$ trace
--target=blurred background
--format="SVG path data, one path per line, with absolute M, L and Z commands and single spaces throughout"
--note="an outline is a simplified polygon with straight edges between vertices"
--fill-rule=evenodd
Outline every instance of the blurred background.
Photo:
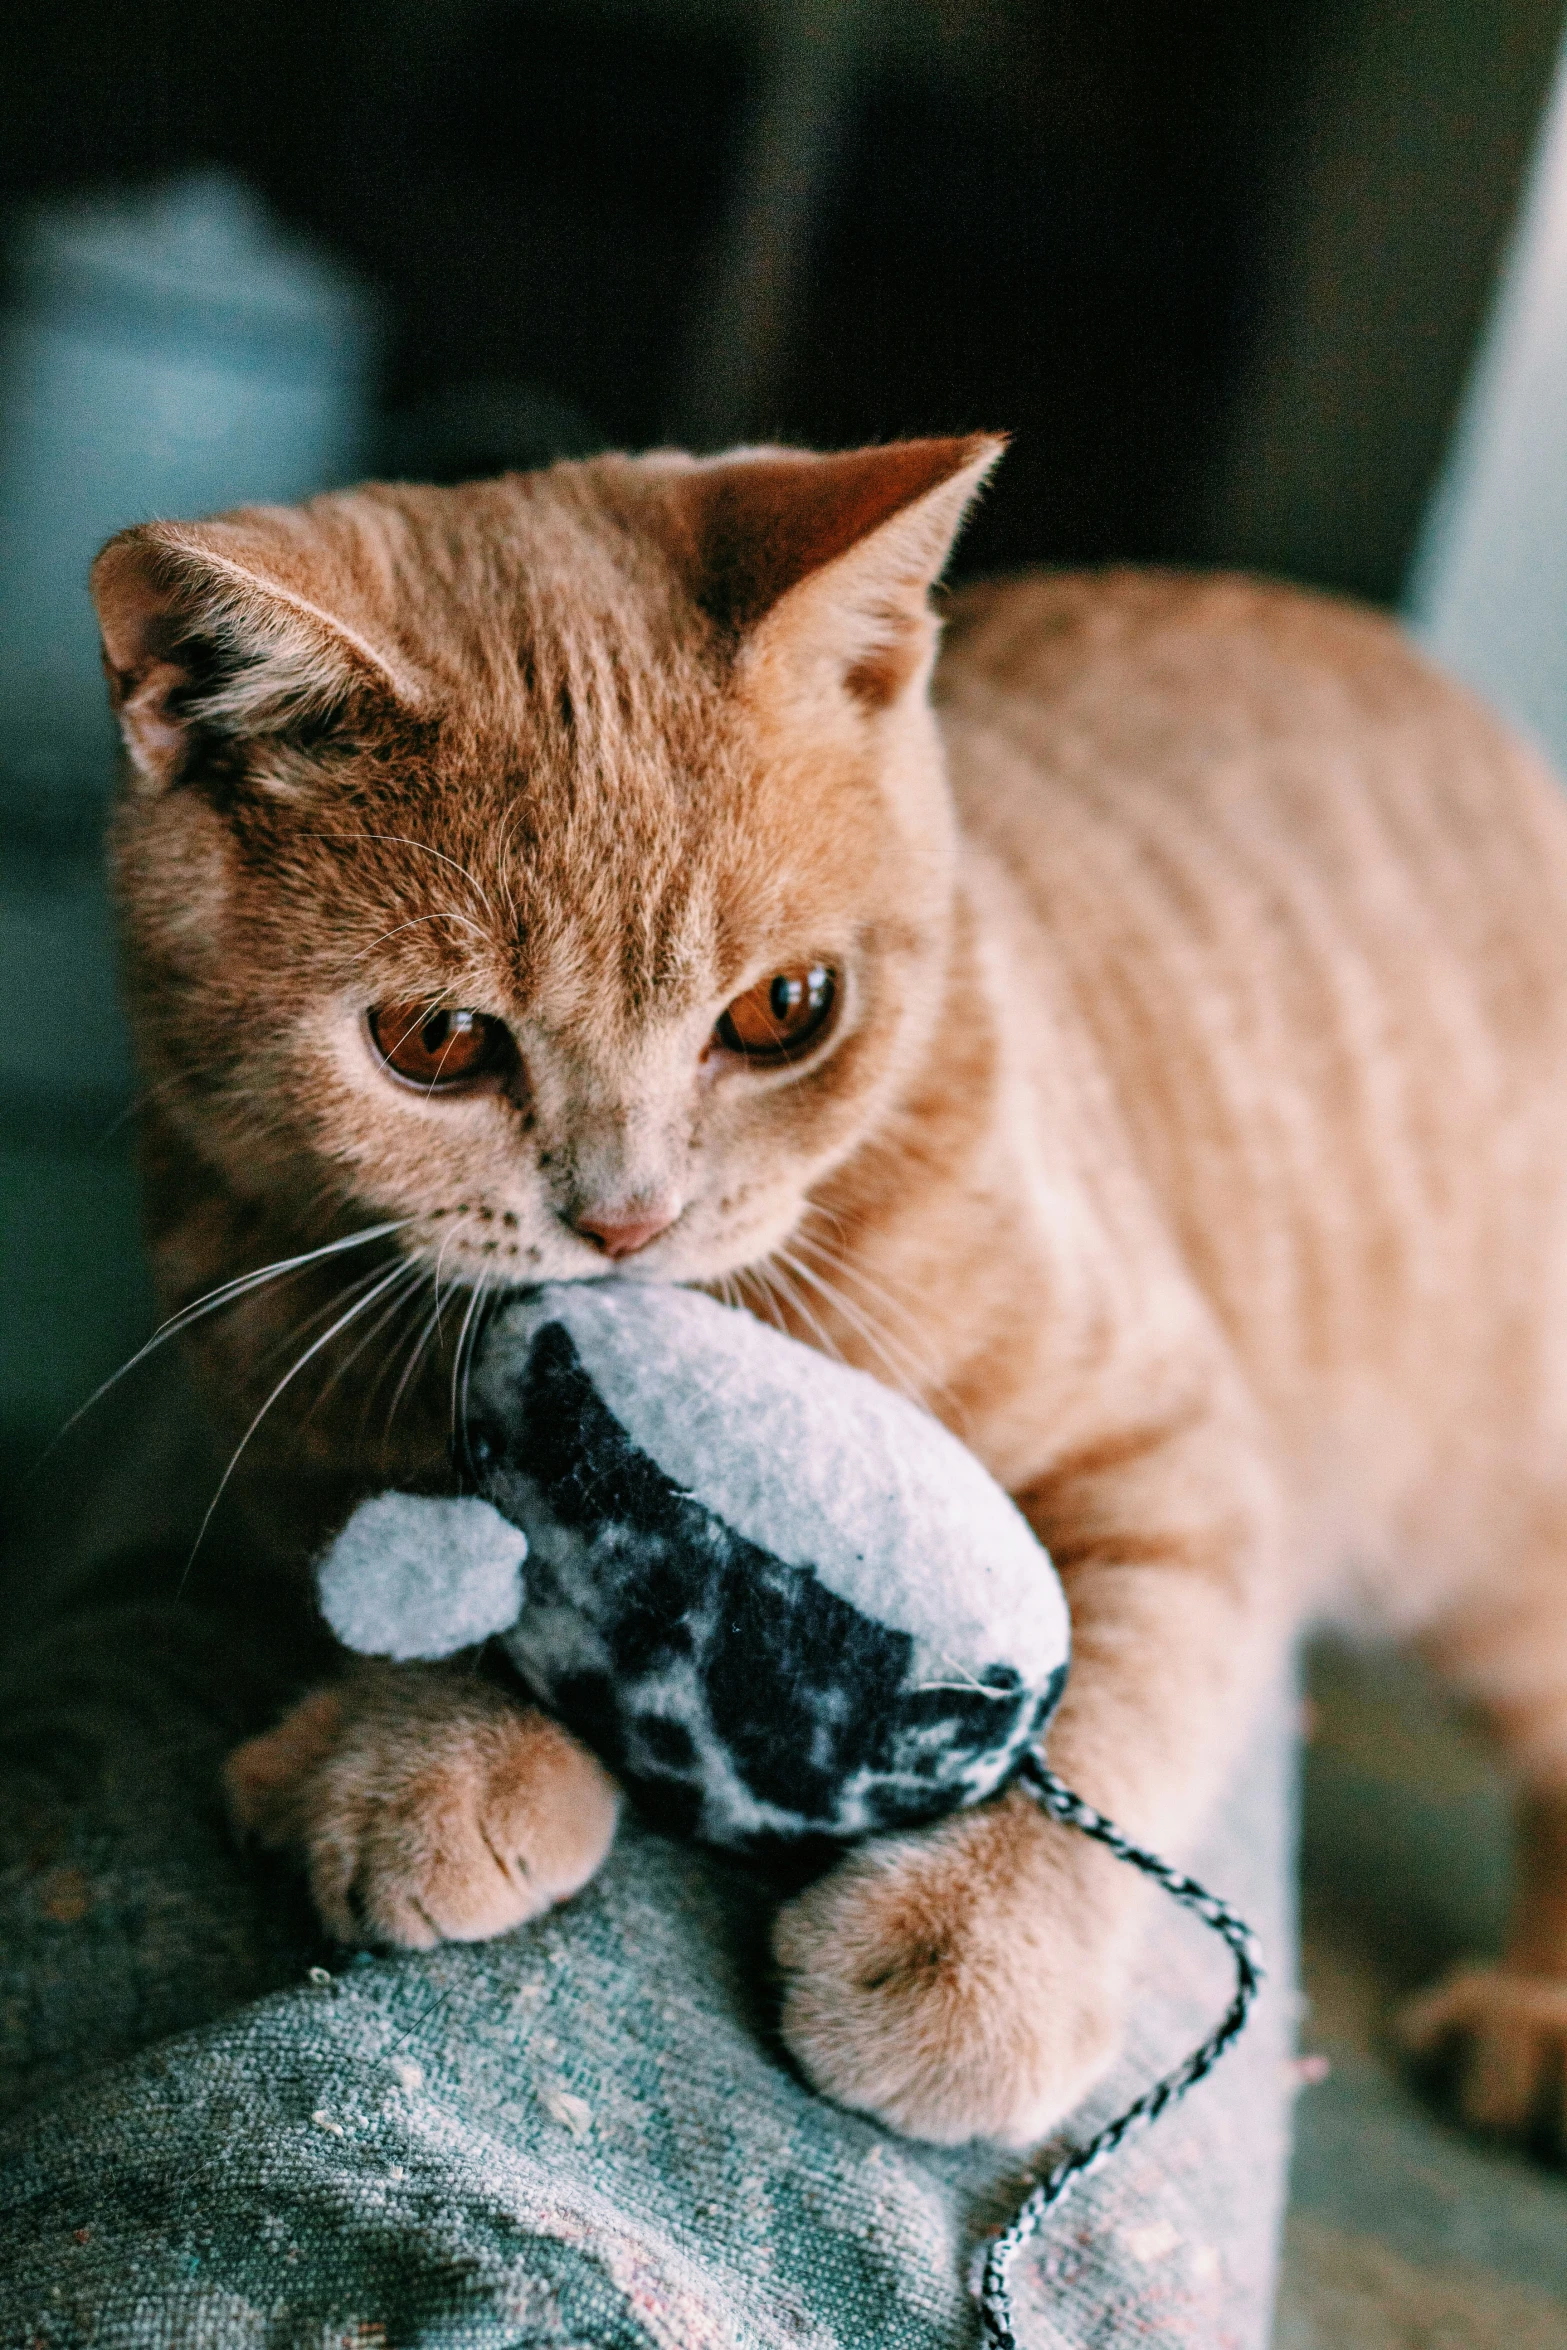
M 616 445 L 779 437 L 819 445 L 1001 425 L 1016 436 L 1000 482 L 961 549 L 958 570 L 1122 560 L 1241 564 L 1400 607 L 1440 653 L 1499 697 L 1567 765 L 1567 120 L 1554 100 L 1562 0 L 772 0 L 264 0 L 226 11 L 175 0 L 10 0 L 0 81 L 0 1511 L 49 1436 L 148 1331 L 127 1123 L 134 1088 L 118 1014 L 98 843 L 114 766 L 84 579 L 95 546 L 125 522 L 306 493 L 371 472 L 447 480 Z M 1306 1825 L 1309 2048 L 1279 2350 L 1567 2350 L 1567 2183 L 1438 2129 L 1384 2063 L 1377 2041 L 1389 1994 L 1498 1934 L 1507 1885 L 1502 1795 L 1492 1765 L 1416 1681 L 1319 1658 Z

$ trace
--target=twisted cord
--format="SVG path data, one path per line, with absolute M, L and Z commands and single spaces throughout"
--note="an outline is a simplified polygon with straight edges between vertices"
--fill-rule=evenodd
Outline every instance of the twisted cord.
M 1242 2030 L 1264 1976 L 1260 1953 L 1253 1931 L 1226 1904 L 1196 1881 L 1130 1840 L 1115 1825 L 1067 1787 L 1036 1755 L 1024 1759 L 1017 1778 L 1047 1813 L 1096 1840 L 1156 1882 L 1225 1939 L 1235 1961 L 1237 1988 L 1222 2021 L 1196 2050 L 1081 2147 L 1059 2161 L 1027 2196 L 1010 2225 L 990 2243 L 976 2292 L 986 2350 L 1021 2350 L 1013 2327 L 1010 2270 L 1016 2255 L 1080 2178 L 1104 2164 L 1127 2138 L 1149 2125 L 1212 2069 Z

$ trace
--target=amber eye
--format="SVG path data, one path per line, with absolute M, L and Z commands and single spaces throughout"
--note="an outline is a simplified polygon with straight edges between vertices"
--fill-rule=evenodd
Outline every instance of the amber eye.
M 817 1040 L 831 1015 L 837 994 L 837 975 L 829 966 L 797 966 L 774 974 L 754 985 L 730 1004 L 717 1023 L 716 1038 L 725 1049 L 755 1061 L 790 1059 Z
M 399 1076 L 428 1090 L 456 1089 L 498 1072 L 511 1058 L 511 1040 L 503 1022 L 470 1009 L 431 1010 L 426 1003 L 411 1002 L 373 1007 L 367 1017 L 373 1043 L 385 1064 Z

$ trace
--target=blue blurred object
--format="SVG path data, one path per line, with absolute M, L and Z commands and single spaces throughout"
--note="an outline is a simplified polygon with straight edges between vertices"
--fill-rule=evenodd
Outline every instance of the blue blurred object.
M 367 390 L 378 342 L 374 297 L 336 261 L 276 226 L 257 196 L 232 174 L 193 172 L 154 188 L 54 200 L 21 216 L 11 242 L 7 307 L 0 315 L 0 763 L 23 791 L 88 782 L 103 771 L 109 739 L 85 572 L 98 545 L 117 527 L 153 516 L 186 516 L 254 500 L 290 501 L 351 478 L 361 469 L 368 435 Z
M 367 396 L 379 338 L 376 300 L 336 263 L 280 229 L 239 179 L 206 172 L 137 191 L 92 194 L 39 206 L 14 222 L 0 328 L 0 982 L 10 1014 L 0 1036 L 0 1483 L 144 1336 L 152 1309 L 139 1245 L 126 1113 L 134 1078 L 116 1001 L 112 929 L 99 866 L 98 833 L 111 772 L 112 737 L 86 580 L 94 551 L 115 528 L 151 516 L 188 516 L 250 500 L 292 500 L 357 475 L 369 440 Z
M 1406 593 L 1406 612 L 1429 650 L 1532 734 L 1567 780 L 1567 48 L 1565 44 L 1496 295 L 1443 472 L 1429 509 Z

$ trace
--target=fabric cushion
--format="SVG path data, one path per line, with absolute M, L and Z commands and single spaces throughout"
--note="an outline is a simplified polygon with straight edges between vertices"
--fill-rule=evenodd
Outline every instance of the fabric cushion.
M 184 1555 L 155 1547 L 96 1570 L 8 1658 L 0 1699 L 0 2144 L 0 2343 L 100 2350 L 295 2350 L 415 2344 L 478 2350 L 968 2350 L 978 2335 L 966 2284 L 976 2248 L 1026 2188 L 1025 2171 L 990 2151 L 932 2152 L 833 2109 L 799 2084 L 774 2040 L 767 1988 L 768 1887 L 754 1873 L 628 1826 L 602 1876 L 568 1908 L 492 1944 L 353 1959 L 320 1943 L 293 1873 L 230 1847 L 214 1792 L 219 1756 L 314 1671 L 281 1602 L 240 1602 L 220 1559 L 176 1596 Z M 1268 2335 L 1285 2160 L 1291 2004 L 1289 1705 L 1273 1708 L 1195 1865 L 1262 1933 L 1272 1976 L 1249 2033 L 1216 2074 L 1064 2206 L 1017 2274 L 1021 2337 L 1031 2350 L 1149 2341 L 1211 2350 L 1262 2350 Z M 1094 2126 L 1203 2034 L 1229 1994 L 1227 1958 L 1211 1936 L 1161 1901 L 1152 1922 L 1128 2055 L 1062 2141 Z

